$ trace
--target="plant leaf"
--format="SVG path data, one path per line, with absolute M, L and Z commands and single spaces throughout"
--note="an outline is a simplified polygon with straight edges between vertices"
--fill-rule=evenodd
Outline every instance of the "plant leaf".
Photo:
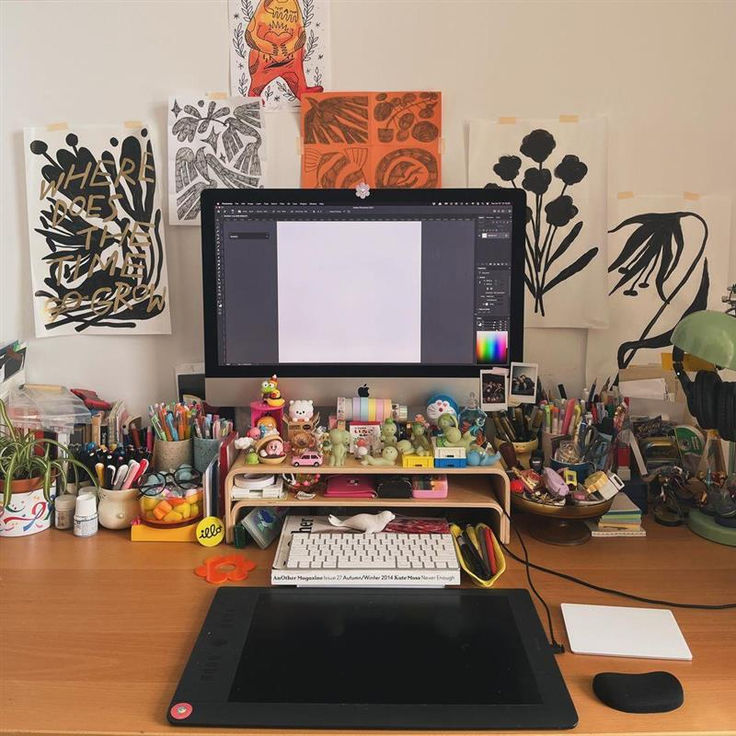
M 563 255 L 572 243 L 579 233 L 583 226 L 582 220 L 577 222 L 570 231 L 563 239 L 550 257 L 548 263 L 550 265 L 561 256 Z
M 668 231 L 662 234 L 662 242 L 659 251 L 661 254 L 661 259 L 657 274 L 655 278 L 655 284 L 659 295 L 663 302 L 667 300 L 664 290 L 665 282 L 668 274 L 671 273 L 670 267 L 674 259 L 672 247 L 672 233 Z
M 617 360 L 619 369 L 626 368 L 631 362 L 639 349 L 658 349 L 670 346 L 672 334 L 677 323 L 683 318 L 696 311 L 707 309 L 708 294 L 710 283 L 708 269 L 708 262 L 706 257 L 699 287 L 691 304 L 669 330 L 653 337 L 623 342 L 619 347 L 617 353 Z
M 593 247 L 574 262 L 560 271 L 544 288 L 543 294 L 549 291 L 560 283 L 566 280 L 587 266 L 590 261 L 598 254 L 598 247 Z
M 608 271 L 609 273 L 615 270 L 624 263 L 629 260 L 643 243 L 656 232 L 656 228 L 650 224 L 643 224 L 631 233 L 626 241 L 619 254 L 609 266 Z M 612 233 L 620 228 L 608 231 Z

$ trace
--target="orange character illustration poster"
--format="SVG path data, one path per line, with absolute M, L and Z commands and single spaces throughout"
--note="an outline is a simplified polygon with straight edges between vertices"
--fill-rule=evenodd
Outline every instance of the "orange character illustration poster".
M 301 184 L 305 188 L 353 188 L 362 181 L 375 188 L 436 188 L 441 186 L 441 93 L 432 91 L 409 92 L 357 92 L 305 94 L 302 100 L 301 115 L 301 131 L 303 147 Z
M 260 97 L 265 109 L 297 108 L 304 94 L 321 92 L 327 84 L 328 70 L 327 38 L 328 34 L 329 10 L 328 0 L 229 0 L 231 44 L 231 94 L 246 97 Z

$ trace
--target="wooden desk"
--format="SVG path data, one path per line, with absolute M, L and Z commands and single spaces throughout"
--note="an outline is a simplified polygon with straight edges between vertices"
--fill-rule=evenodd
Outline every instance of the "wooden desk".
M 0 698 L 0 730 L 28 734 L 181 734 L 217 733 L 214 729 L 174 729 L 163 716 L 215 590 L 191 571 L 209 552 L 193 544 L 130 543 L 125 533 L 102 530 L 94 537 L 79 540 L 67 532 L 52 530 L 28 538 L 0 540 Z M 674 611 L 694 656 L 692 663 L 618 659 L 564 654 L 557 658 L 580 717 L 575 734 L 604 733 L 732 734 L 736 732 L 736 611 Z M 683 528 L 665 529 L 650 522 L 646 539 L 595 539 L 579 548 L 559 548 L 528 541 L 531 559 L 600 584 L 659 598 L 710 603 L 736 601 L 736 550 L 706 542 Z M 633 716 L 604 707 L 591 692 L 592 675 L 601 671 L 641 672 L 666 668 L 683 682 L 686 704 L 675 713 Z M 542 573 L 534 573 L 537 586 L 551 605 L 559 639 L 567 643 L 558 606 L 561 601 L 630 605 L 625 600 L 597 593 Z M 526 582 L 523 567 L 511 559 L 502 586 L 523 587 Z M 248 584 L 268 585 L 269 569 L 263 564 L 252 574 Z M 249 555 L 264 564 L 265 552 Z

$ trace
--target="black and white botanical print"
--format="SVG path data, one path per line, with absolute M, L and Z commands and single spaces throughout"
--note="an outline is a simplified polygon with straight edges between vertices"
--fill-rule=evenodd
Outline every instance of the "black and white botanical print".
M 305 92 L 319 93 L 329 87 L 329 0 L 228 0 L 229 15 L 230 83 L 231 95 L 259 98 L 266 109 L 272 110 L 298 107 Z
M 76 126 L 56 125 L 45 128 L 29 128 L 24 130 L 30 251 L 36 337 L 75 334 L 167 334 L 171 332 L 169 299 L 160 190 L 153 145 L 149 128 L 123 124 L 111 126 Z
M 170 98 L 168 118 L 169 142 L 169 224 L 200 224 L 200 197 L 202 190 L 210 188 L 263 188 L 264 164 L 264 143 L 261 107 L 259 101 L 227 97 L 214 93 L 209 95 L 183 94 Z
M 724 197 L 637 196 L 622 197 L 611 204 L 609 210 L 613 218 L 609 234 L 608 292 L 611 303 L 611 318 L 608 330 L 590 330 L 588 334 L 587 375 L 589 379 L 613 377 L 621 370 L 636 364 L 659 363 L 659 354 L 670 349 L 672 332 L 679 320 L 692 312 L 709 308 L 718 309 L 728 285 L 730 218 L 730 201 Z
M 530 326 L 559 327 L 605 326 L 607 318 L 606 300 L 600 293 L 600 285 L 605 276 L 605 121 L 600 119 L 575 121 L 470 122 L 470 186 L 508 187 L 526 190 L 527 201 L 524 253 L 525 264 L 524 279 L 527 297 L 525 322 Z

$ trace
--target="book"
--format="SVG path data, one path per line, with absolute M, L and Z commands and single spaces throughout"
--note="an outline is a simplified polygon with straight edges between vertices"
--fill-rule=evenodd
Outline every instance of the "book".
M 632 528 L 604 527 L 602 529 L 594 519 L 587 519 L 586 523 L 591 532 L 591 536 L 596 538 L 633 537 L 646 537 L 646 530 L 640 526 Z

